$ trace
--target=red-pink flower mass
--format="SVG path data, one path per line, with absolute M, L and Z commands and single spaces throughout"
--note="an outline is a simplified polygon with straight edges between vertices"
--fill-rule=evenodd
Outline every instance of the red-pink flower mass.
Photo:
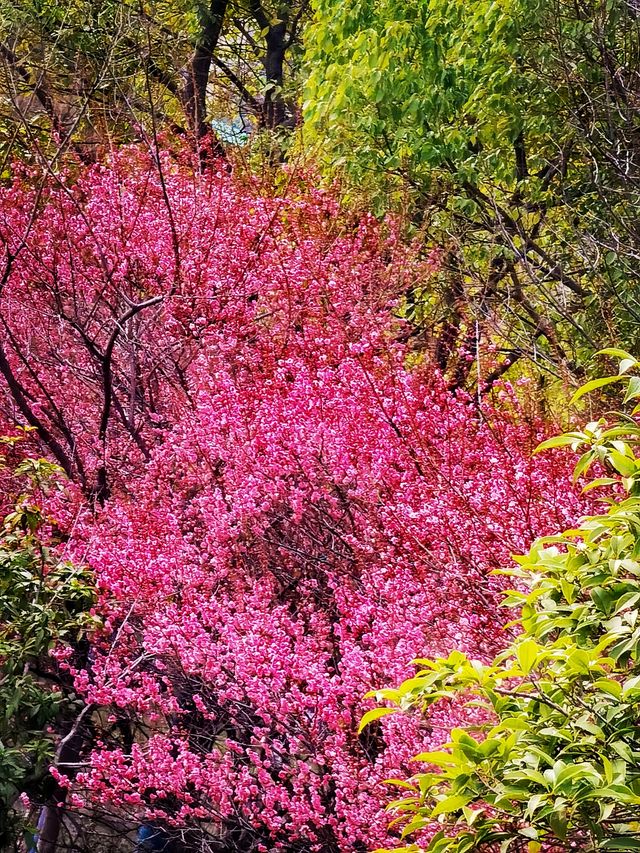
M 366 691 L 406 678 L 413 657 L 435 655 L 455 647 L 486 658 L 503 642 L 498 579 L 489 574 L 541 534 L 565 527 L 580 512 L 564 463 L 553 456 L 531 456 L 545 426 L 520 410 L 515 391 L 505 384 L 492 405 L 449 391 L 428 355 L 417 353 L 401 317 L 403 297 L 437 272 L 438 256 L 419 257 L 399 239 L 392 224 L 344 212 L 331 192 L 311 190 L 293 176 L 285 198 L 224 173 L 197 176 L 182 164 L 125 155 L 111 165 L 41 184 L 25 177 L 0 194 L 0 230 L 9 267 L 0 297 L 4 420 L 35 425 L 48 451 L 79 486 L 72 506 L 64 506 L 70 553 L 96 570 L 104 627 L 94 639 L 87 666 L 75 669 L 76 689 L 94 709 L 94 737 L 75 768 L 59 768 L 80 806 L 206 834 L 226 850 L 359 851 L 396 843 L 384 812 L 386 778 L 405 774 L 411 757 L 426 745 L 437 745 L 468 710 L 439 706 L 426 723 L 407 715 L 388 717 L 357 736 Z

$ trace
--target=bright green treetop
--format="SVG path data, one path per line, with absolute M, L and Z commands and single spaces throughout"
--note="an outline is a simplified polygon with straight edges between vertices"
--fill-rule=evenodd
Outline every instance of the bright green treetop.
M 316 0 L 314 23 L 305 38 L 309 74 L 305 99 L 306 137 L 328 172 L 341 174 L 350 193 L 366 192 L 380 211 L 396 205 L 407 207 L 430 241 L 443 248 L 441 294 L 429 323 L 460 331 L 456 344 L 475 349 L 474 333 L 505 347 L 510 363 L 525 355 L 544 367 L 580 378 L 580 363 L 613 336 L 620 341 L 637 340 L 638 232 L 640 154 L 637 82 L 640 36 L 633 6 L 625 0 L 590 0 L 578 4 L 557 0 Z

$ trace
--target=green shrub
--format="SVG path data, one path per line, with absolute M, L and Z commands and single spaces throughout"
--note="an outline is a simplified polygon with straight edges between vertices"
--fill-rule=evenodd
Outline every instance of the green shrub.
M 399 818 L 410 849 L 457 853 L 484 848 L 537 851 L 543 846 L 592 850 L 640 850 L 640 520 L 640 430 L 634 417 L 640 404 L 629 415 L 616 412 L 577 431 L 545 441 L 537 450 L 568 446 L 583 450 L 575 471 L 576 480 L 598 467 L 600 475 L 584 488 L 605 494 L 606 512 L 585 518 L 576 529 L 535 541 L 528 555 L 516 558 L 517 568 L 507 573 L 518 579 L 518 588 L 508 592 L 504 604 L 517 611 L 518 638 L 488 666 L 455 651 L 446 659 L 416 661 L 420 671 L 397 689 L 371 694 L 391 702 L 394 709 L 425 711 L 440 700 L 461 700 L 486 709 L 486 724 L 453 730 L 442 751 L 415 756 L 427 769 L 406 780 L 392 780 L 408 789 L 406 796 L 389 805 Z M 621 350 L 605 350 L 621 361 L 618 375 L 588 382 L 573 399 L 615 382 L 626 385 L 625 404 L 640 398 L 640 362 Z M 377 708 L 363 717 L 362 727 L 389 709 Z
M 75 566 L 60 557 L 51 534 L 51 521 L 44 513 L 39 500 L 48 490 L 59 486 L 62 474 L 59 468 L 43 459 L 24 459 L 11 466 L 0 456 L 3 484 L 7 490 L 20 489 L 13 506 L 0 528 L 0 849 L 10 849 L 23 822 L 18 804 L 19 795 L 25 794 L 37 800 L 44 800 L 56 786 L 48 771 L 53 760 L 61 726 L 77 702 L 69 676 L 60 668 L 49 652 L 62 645 L 81 645 L 86 631 L 92 622 L 89 611 L 96 598 L 92 577 L 87 569 Z M 0 439 L 5 446 L 12 446 L 16 439 Z

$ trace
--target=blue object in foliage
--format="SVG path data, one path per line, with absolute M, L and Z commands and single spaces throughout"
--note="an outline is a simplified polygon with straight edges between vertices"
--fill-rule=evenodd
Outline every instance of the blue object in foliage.
M 215 119 L 211 121 L 211 126 L 218 139 L 224 144 L 242 146 L 247 144 L 249 137 L 250 127 L 245 120 L 240 117 L 233 120 L 221 119 Z
M 136 847 L 136 853 L 168 853 L 171 849 L 171 844 L 166 832 L 162 829 L 151 824 L 147 824 L 139 827 L 137 832 Z

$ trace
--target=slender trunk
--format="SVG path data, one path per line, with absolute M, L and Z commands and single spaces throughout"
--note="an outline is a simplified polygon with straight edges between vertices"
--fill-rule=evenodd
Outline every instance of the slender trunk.
M 265 74 L 268 86 L 263 105 L 263 125 L 271 130 L 284 125 L 286 118 L 286 107 L 282 90 L 284 79 L 284 61 L 287 44 L 286 40 L 287 32 L 287 25 L 285 21 L 280 21 L 270 27 L 266 37 L 266 51 L 264 61 Z
M 207 137 L 211 136 L 215 155 L 223 155 L 224 151 L 221 144 L 214 136 L 206 121 L 206 96 L 213 56 L 219 40 L 228 6 L 228 0 L 211 0 L 208 8 L 200 13 L 201 34 L 186 72 L 186 79 L 182 94 L 182 101 L 190 128 L 198 145 Z
M 267 88 L 262 107 L 261 125 L 269 129 L 274 129 L 285 124 L 286 120 L 286 106 L 282 91 L 284 79 L 284 62 L 286 51 L 290 44 L 292 34 L 288 34 L 290 5 L 285 3 L 278 9 L 277 18 L 274 23 L 266 12 L 259 0 L 250 0 L 250 7 L 254 20 L 265 34 L 266 49 L 262 63 L 264 68 Z M 294 30 L 297 23 L 297 17 L 292 26 Z
M 43 807 L 38 824 L 38 830 L 37 853 L 56 853 L 57 846 L 64 817 L 65 803 L 67 793 L 66 789 L 57 786 L 49 802 Z M 83 733 L 79 727 L 71 730 L 70 737 L 65 738 L 57 757 L 57 763 L 63 766 L 67 764 L 74 764 L 79 761 L 83 740 Z

